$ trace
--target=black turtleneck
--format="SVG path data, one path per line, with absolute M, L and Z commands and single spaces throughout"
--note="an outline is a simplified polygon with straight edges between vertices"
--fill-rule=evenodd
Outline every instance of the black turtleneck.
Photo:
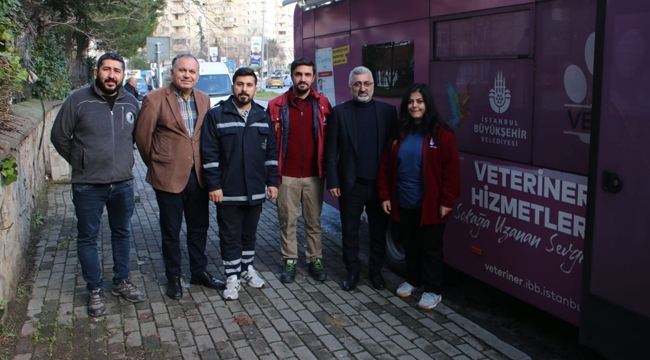
M 112 112 L 118 93 L 116 91 L 113 95 L 107 96 L 109 95 L 104 95 L 104 97 L 109 105 Z
M 379 165 L 378 150 L 378 132 L 375 105 L 374 100 L 365 103 L 354 101 L 354 107 L 356 124 L 357 136 L 357 178 L 364 180 L 375 180 L 377 175 Z

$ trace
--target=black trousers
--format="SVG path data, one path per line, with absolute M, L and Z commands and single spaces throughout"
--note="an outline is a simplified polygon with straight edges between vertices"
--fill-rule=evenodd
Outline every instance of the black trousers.
M 224 205 L 217 204 L 217 219 L 219 228 L 219 232 L 221 253 L 224 265 L 226 278 L 232 275 L 239 275 L 242 271 L 246 271 L 249 265 L 253 263 L 255 253 L 256 235 L 258 224 L 262 210 L 262 204 L 250 206 Z
M 191 275 L 199 274 L 204 271 L 207 265 L 207 259 L 205 251 L 209 221 L 209 210 L 208 206 L 209 200 L 207 192 L 199 186 L 194 169 L 192 169 L 187 185 L 181 193 L 176 194 L 154 189 L 160 212 L 160 223 L 162 242 L 162 253 L 165 264 L 167 277 L 177 277 L 182 275 L 181 266 L 182 254 L 180 242 L 180 237 L 183 215 L 185 215 L 187 234 L 187 247 L 189 256 Z
M 400 221 L 398 225 L 399 237 L 404 247 L 407 265 L 407 282 L 413 286 L 418 287 L 423 286 L 425 292 L 431 292 L 440 295 L 441 288 L 443 277 L 443 237 L 446 223 L 430 225 L 421 225 L 422 209 L 409 209 L 399 208 Z
M 369 270 L 371 274 L 380 272 L 386 256 L 386 231 L 388 223 L 388 216 L 381 208 L 381 204 L 377 192 L 375 181 L 362 181 L 358 180 L 351 191 L 339 198 L 339 204 L 342 227 L 342 233 L 343 261 L 349 273 L 360 273 L 361 265 L 359 258 L 359 231 L 361 220 L 361 216 L 365 207 L 368 218 L 370 239 L 369 250 Z

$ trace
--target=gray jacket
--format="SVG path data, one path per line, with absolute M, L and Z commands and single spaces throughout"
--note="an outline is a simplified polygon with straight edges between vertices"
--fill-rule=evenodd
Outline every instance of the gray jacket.
M 133 179 L 132 169 L 134 164 L 132 133 L 139 113 L 139 106 L 137 100 L 121 87 L 112 110 L 104 97 L 100 94 L 94 81 L 90 86 L 81 89 L 70 95 L 63 104 L 57 115 L 51 131 L 51 141 L 58 152 L 73 168 L 72 183 L 93 184 L 106 184 Z

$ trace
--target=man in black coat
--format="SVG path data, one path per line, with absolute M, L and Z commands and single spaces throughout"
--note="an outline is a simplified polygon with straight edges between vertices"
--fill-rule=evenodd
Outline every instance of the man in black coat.
M 137 99 L 139 98 L 139 92 L 137 88 L 137 81 L 135 77 L 130 77 L 124 87 L 125 90 L 130 93 Z
M 381 157 L 393 131 L 397 128 L 397 109 L 392 105 L 372 99 L 374 88 L 373 76 L 369 69 L 361 66 L 351 70 L 349 84 L 353 99 L 335 107 L 327 125 L 324 162 L 328 190 L 331 196 L 338 198 L 342 225 L 343 260 L 347 271 L 347 276 L 342 285 L 343 289 L 347 291 L 353 290 L 358 282 L 361 265 L 359 259 L 359 230 L 361 216 L 365 206 L 370 230 L 369 278 L 373 287 L 380 290 L 385 287 L 385 281 L 381 273 L 385 255 L 386 240 L 385 236 L 388 220 L 387 215 L 382 211 L 376 188 L 376 178 Z

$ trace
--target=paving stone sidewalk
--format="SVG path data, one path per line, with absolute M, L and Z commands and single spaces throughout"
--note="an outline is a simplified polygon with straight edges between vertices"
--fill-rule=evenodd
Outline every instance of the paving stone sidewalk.
M 324 233 L 323 243 L 324 263 L 329 279 L 321 284 L 308 276 L 303 250 L 295 283 L 285 285 L 278 280 L 282 267 L 275 204 L 265 203 L 259 226 L 255 264 L 267 284 L 263 289 L 255 289 L 243 284 L 239 300 L 226 302 L 213 290 L 187 285 L 182 300 L 171 300 L 165 296 L 166 280 L 159 239 L 158 210 L 154 192 L 144 181 L 145 169 L 136 152 L 136 184 L 139 197 L 132 220 L 134 237 L 131 258 L 131 279 L 148 297 L 144 302 L 134 304 L 111 295 L 112 260 L 109 230 L 105 213 L 100 238 L 100 248 L 108 299 L 106 316 L 93 319 L 86 314 L 87 293 L 76 254 L 76 223 L 69 185 L 54 185 L 49 188 L 47 222 L 36 251 L 34 286 L 28 306 L 28 319 L 23 325 L 14 360 L 43 359 L 373 359 L 528 359 L 526 355 L 498 339 L 445 306 L 443 301 L 434 311 L 421 311 L 416 306 L 418 298 L 401 299 L 393 294 L 402 279 L 385 269 L 384 274 L 389 283 L 386 290 L 375 291 L 364 276 L 356 290 L 349 292 L 341 290 L 340 284 L 346 273 L 341 261 L 340 238 Z M 209 272 L 223 279 L 223 267 L 220 255 L 214 206 L 212 205 L 208 244 Z M 184 272 L 189 280 L 188 254 L 184 247 Z M 299 248 L 305 249 L 304 230 L 299 230 Z

